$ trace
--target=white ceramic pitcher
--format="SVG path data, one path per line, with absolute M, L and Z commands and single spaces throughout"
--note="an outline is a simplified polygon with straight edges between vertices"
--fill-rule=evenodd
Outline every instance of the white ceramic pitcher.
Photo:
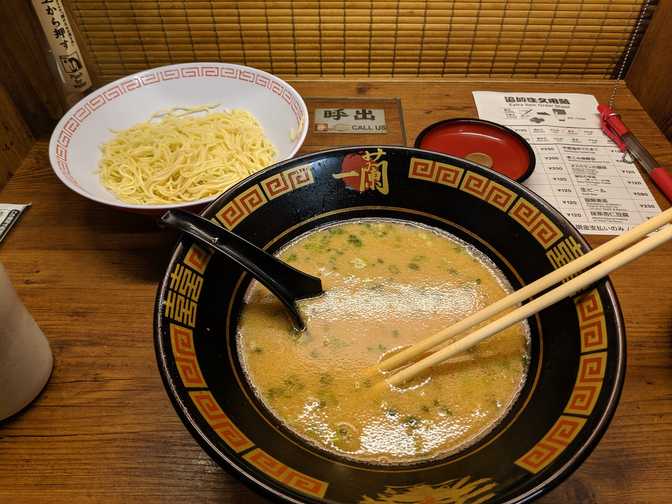
M 0 263 L 0 421 L 20 411 L 36 398 L 49 379 L 53 364 L 53 358 L 48 341 L 19 298 L 3 267 Z

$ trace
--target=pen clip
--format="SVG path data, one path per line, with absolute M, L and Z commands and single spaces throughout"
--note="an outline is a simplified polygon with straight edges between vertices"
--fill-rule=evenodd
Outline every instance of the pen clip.
M 607 105 L 599 104 L 597 108 L 600 116 L 600 123 L 602 131 L 617 145 L 622 152 L 626 152 L 626 145 L 622 139 L 623 135 L 629 133 L 628 129 L 622 121 L 617 113 Z

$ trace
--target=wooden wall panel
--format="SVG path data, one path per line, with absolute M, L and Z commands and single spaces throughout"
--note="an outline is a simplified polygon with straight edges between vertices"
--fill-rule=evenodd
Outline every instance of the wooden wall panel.
M 645 109 L 669 139 L 672 140 L 672 0 L 661 0 L 654 16 L 648 28 L 626 78 L 627 84 Z
M 11 99 L 4 86 L 0 85 L 0 189 L 4 186 L 8 179 L 20 165 L 30 149 L 33 143 L 33 139 L 26 125 Z
M 4 85 L 11 98 L 35 137 L 44 137 L 49 135 L 55 124 L 65 111 L 65 106 L 60 83 L 55 73 L 55 66 L 47 57 L 45 40 L 29 0 L 1 0 L 0 5 L 0 84 Z

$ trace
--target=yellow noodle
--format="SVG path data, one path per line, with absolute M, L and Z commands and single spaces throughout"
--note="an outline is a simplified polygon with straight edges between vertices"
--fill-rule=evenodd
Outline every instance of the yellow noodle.
M 124 202 L 138 204 L 157 204 L 194 201 L 216 195 L 247 176 L 275 162 L 277 155 L 275 147 L 265 136 L 262 127 L 252 114 L 242 109 L 236 109 L 224 112 L 207 112 L 214 106 L 202 106 L 190 108 L 177 108 L 155 114 L 147 121 L 117 132 L 112 140 L 102 146 L 102 158 L 99 165 L 101 183 Z

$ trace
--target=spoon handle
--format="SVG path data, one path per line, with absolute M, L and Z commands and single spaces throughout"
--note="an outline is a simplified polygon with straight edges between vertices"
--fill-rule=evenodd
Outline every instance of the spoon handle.
M 224 254 L 250 273 L 253 277 L 275 294 L 289 310 L 294 327 L 299 330 L 305 329 L 305 324 L 296 305 L 296 300 L 318 296 L 324 292 L 319 278 L 306 274 L 292 267 L 248 241 L 208 220 L 194 214 L 178 210 L 169 210 L 161 218 L 162 224 L 179 230 L 190 235 L 198 241 Z

